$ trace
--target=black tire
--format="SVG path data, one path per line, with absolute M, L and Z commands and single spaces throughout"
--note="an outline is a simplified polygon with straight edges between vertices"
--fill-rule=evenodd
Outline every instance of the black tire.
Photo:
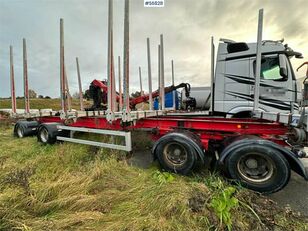
M 38 141 L 39 142 L 43 144 L 52 144 L 56 143 L 57 140 L 56 137 L 53 127 L 42 124 L 43 125 L 39 126 L 37 133 L 37 137 Z
M 20 120 L 19 122 L 18 120 L 14 127 L 14 136 L 19 138 L 23 138 L 27 136 L 31 136 L 36 134 L 37 130 L 37 128 L 39 125 L 40 124 L 36 121 L 32 121 Z
M 24 138 L 25 136 L 25 128 L 21 123 L 17 123 L 14 128 L 14 136 L 18 138 Z
M 233 115 L 232 118 L 252 118 L 253 114 L 252 115 L 252 111 L 242 111 L 244 112 L 240 112 Z
M 229 154 L 226 160 L 225 165 L 226 163 L 227 172 L 231 178 L 237 180 L 244 186 L 255 191 L 263 193 L 272 193 L 276 192 L 280 190 L 288 183 L 290 176 L 290 167 L 288 162 L 285 158 L 280 152 L 275 149 L 268 146 L 257 144 L 247 144 L 238 147 Z
M 196 152 L 194 148 L 186 139 L 176 135 L 167 135 L 161 138 L 158 142 L 159 142 L 155 150 L 154 154 L 157 158 L 162 168 L 165 170 L 181 174 L 186 175 L 194 168 L 196 159 Z

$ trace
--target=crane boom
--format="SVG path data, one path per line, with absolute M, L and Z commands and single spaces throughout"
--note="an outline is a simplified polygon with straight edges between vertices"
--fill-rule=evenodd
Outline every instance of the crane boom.
M 98 80 L 94 79 L 96 80 L 93 80 L 90 86 L 90 96 L 94 101 L 94 105 L 90 108 L 91 110 L 96 109 L 102 109 L 100 108 L 106 109 L 108 88 L 107 86 L 107 82 Z M 194 105 L 195 100 L 190 97 L 190 84 L 186 83 L 181 83 L 175 86 L 173 85 L 164 88 L 165 95 L 166 94 L 180 88 L 184 88 L 185 90 L 185 95 L 189 100 L 186 102 L 192 102 L 190 106 Z M 146 94 L 133 98 L 131 97 L 129 101 L 130 105 L 131 108 L 135 108 L 136 105 L 140 103 L 147 102 L 149 99 L 151 94 L 153 99 L 159 96 L 159 90 L 156 90 L 150 94 Z M 116 101 L 119 102 L 120 97 L 118 93 L 116 93 Z

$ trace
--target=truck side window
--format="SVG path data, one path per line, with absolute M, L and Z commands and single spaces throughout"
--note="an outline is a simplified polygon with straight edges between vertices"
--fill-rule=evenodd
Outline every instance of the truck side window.
M 287 79 L 280 75 L 280 71 L 279 60 L 278 56 L 276 57 L 268 57 L 262 58 L 261 65 L 261 79 L 279 81 L 286 81 Z M 254 68 L 254 75 L 256 72 L 256 62 L 255 60 L 253 64 Z

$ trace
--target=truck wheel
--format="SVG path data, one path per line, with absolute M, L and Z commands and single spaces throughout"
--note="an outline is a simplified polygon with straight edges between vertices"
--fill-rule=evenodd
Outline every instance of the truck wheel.
M 187 174 L 191 171 L 194 166 L 196 158 L 196 152 L 193 146 L 192 146 L 183 138 L 179 136 L 173 135 L 167 135 L 166 137 L 162 137 L 159 141 L 154 153 L 163 169 L 177 173 L 183 174 Z
M 22 124 L 18 124 L 18 122 L 15 126 L 14 131 L 14 135 L 19 138 L 23 138 L 25 136 L 24 131 L 25 133 L 24 126 L 23 128 Z
M 37 135 L 38 141 L 44 144 L 53 144 L 57 141 L 56 136 L 53 130 L 57 128 L 53 128 L 53 126 L 49 126 L 45 124 L 42 124 L 38 129 Z
M 226 164 L 227 170 L 231 178 L 237 180 L 241 183 L 246 187 L 250 189 L 264 193 L 273 193 L 278 191 L 284 187 L 288 183 L 290 176 L 290 169 L 289 164 L 285 158 L 276 150 L 270 147 L 257 144 L 248 145 L 240 146 L 230 153 L 226 160 Z
M 36 134 L 37 128 L 39 125 L 40 124 L 36 121 L 28 121 L 20 120 L 19 122 L 18 120 L 14 127 L 14 136 L 19 137 L 17 138 L 22 138 L 27 136 L 31 136 Z

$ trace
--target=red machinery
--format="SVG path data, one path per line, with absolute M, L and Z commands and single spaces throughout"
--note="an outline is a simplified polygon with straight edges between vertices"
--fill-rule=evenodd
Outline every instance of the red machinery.
M 105 110 L 107 109 L 106 104 L 107 106 L 107 94 L 108 92 L 107 81 L 103 81 L 97 80 L 95 79 L 91 84 L 89 88 L 90 96 L 93 100 L 93 106 L 87 110 L 98 110 L 100 109 Z M 186 83 L 181 83 L 181 84 L 174 86 L 169 86 L 164 88 L 165 93 L 167 93 L 171 92 L 180 88 L 184 88 L 185 90 L 185 94 L 186 98 L 185 103 L 186 108 L 194 108 L 196 105 L 195 99 L 190 97 L 190 84 Z M 130 108 L 134 109 L 137 104 L 141 103 L 146 102 L 149 100 L 150 94 L 145 94 L 135 98 L 130 98 Z M 157 91 L 152 92 L 152 98 L 158 97 L 159 95 L 159 90 L 155 90 Z M 117 94 L 116 97 L 116 101 L 118 102 L 120 98 L 119 94 Z

